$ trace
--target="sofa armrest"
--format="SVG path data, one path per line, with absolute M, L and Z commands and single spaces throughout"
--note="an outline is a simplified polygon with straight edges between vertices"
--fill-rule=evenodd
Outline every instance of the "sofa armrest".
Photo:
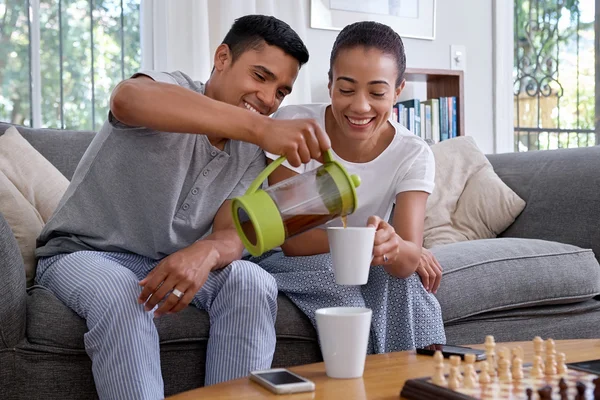
M 18 245 L 11 229 L 1 213 L 0 214 L 0 295 L 2 299 L 0 302 L 0 348 L 8 348 L 13 347 L 25 337 L 26 311 L 26 281 L 24 265 L 19 249 Z

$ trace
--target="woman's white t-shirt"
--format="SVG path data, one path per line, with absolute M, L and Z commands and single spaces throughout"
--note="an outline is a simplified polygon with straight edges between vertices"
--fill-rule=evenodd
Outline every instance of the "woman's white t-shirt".
M 361 185 L 357 188 L 358 204 L 358 209 L 352 214 L 348 216 L 348 226 L 365 226 L 369 217 L 374 215 L 388 221 L 397 195 L 402 192 L 411 191 L 423 191 L 431 194 L 434 187 L 435 165 L 433 154 L 426 142 L 396 122 L 390 121 L 396 130 L 394 138 L 388 147 L 377 157 L 373 160 L 365 163 L 355 163 L 344 160 L 332 150 L 335 159 L 339 161 L 347 170 L 349 174 L 356 174 L 361 178 Z M 320 125 L 325 131 L 325 112 L 328 104 L 310 104 L 308 105 L 293 105 L 281 108 L 272 117 L 278 119 L 315 119 Z M 300 174 L 317 168 L 322 164 L 314 160 L 297 168 L 293 167 L 286 161 L 283 165 Z M 341 225 L 341 221 L 337 219 L 327 224 L 331 226 Z M 277 159 L 277 155 L 265 153 L 271 159 Z

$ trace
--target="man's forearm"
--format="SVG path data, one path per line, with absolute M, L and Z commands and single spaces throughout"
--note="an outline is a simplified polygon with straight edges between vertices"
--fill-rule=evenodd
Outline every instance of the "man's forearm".
M 224 229 L 212 233 L 212 234 L 201 240 L 201 242 L 209 242 L 214 247 L 218 254 L 217 263 L 213 269 L 219 269 L 227 266 L 232 262 L 241 258 L 244 247 L 235 229 Z
M 269 123 L 269 118 L 223 102 L 217 101 L 185 88 L 171 84 L 156 82 L 148 78 L 135 78 L 120 83 L 113 93 L 111 100 L 111 110 L 113 114 L 119 121 L 131 126 L 142 126 L 155 130 L 168 132 L 210 134 L 223 138 L 235 140 L 242 140 L 256 143 L 255 132 L 261 131 L 262 126 Z

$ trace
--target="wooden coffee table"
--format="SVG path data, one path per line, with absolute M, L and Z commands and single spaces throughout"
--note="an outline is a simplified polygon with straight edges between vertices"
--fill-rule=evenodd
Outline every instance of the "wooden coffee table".
M 292 399 L 296 400 L 315 399 L 367 399 L 371 400 L 384 399 L 399 399 L 399 394 L 405 380 L 432 375 L 434 371 L 432 356 L 417 355 L 413 350 L 394 353 L 367 356 L 364 376 L 360 379 L 331 379 L 326 376 L 324 363 L 318 363 L 289 368 L 293 371 L 313 381 L 316 386 L 315 392 L 286 395 L 276 395 L 245 378 L 230 381 L 219 384 L 182 393 L 169 398 L 171 400 L 244 399 L 276 399 L 281 400 Z M 588 339 L 584 340 L 564 340 L 556 341 L 556 352 L 564 352 L 567 356 L 567 362 L 573 362 L 600 359 L 600 339 Z M 511 343 L 498 343 L 496 349 L 500 347 L 512 348 L 518 346 L 522 346 L 525 352 L 525 362 L 532 361 L 533 351 L 532 342 L 513 342 Z M 471 346 L 483 349 L 483 344 Z

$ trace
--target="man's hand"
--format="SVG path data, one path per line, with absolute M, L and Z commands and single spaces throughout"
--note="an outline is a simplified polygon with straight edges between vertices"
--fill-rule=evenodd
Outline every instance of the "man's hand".
M 192 245 L 176 252 L 164 258 L 139 284 L 143 289 L 138 301 L 141 304 L 145 303 L 145 308 L 149 311 L 164 299 L 163 303 L 155 313 L 155 317 L 168 313 L 175 313 L 180 311 L 188 305 L 200 288 L 205 282 L 210 272 L 216 265 L 218 258 L 218 253 L 214 246 L 208 241 L 198 241 Z M 180 298 L 171 292 L 175 289 L 183 294 Z
M 428 249 L 422 248 L 420 261 L 416 271 L 421 278 L 423 285 L 428 292 L 436 293 L 441 281 L 443 269 L 433 254 Z
M 268 119 L 267 127 L 259 133 L 256 144 L 268 152 L 274 154 L 286 156 L 287 160 L 292 166 L 297 167 L 302 163 L 306 163 L 313 159 L 321 160 L 322 153 L 329 149 L 331 145 L 330 139 L 315 120 L 309 119 L 281 120 L 277 119 Z

